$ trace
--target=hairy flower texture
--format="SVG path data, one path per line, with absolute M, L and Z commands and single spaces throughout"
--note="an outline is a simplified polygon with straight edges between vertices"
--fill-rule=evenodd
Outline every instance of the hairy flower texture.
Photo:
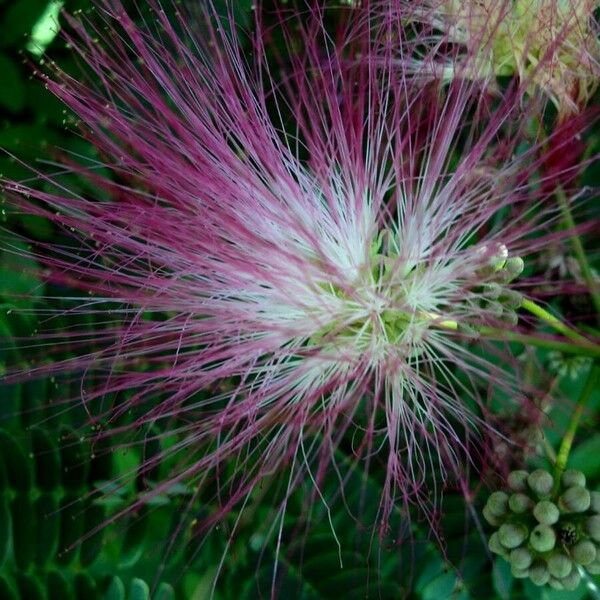
M 69 166 L 104 192 L 92 198 L 61 188 L 57 179 L 51 192 L 15 183 L 5 185 L 21 209 L 44 216 L 79 240 L 80 249 L 37 246 L 50 281 L 82 290 L 82 297 L 66 314 L 105 311 L 109 320 L 97 331 L 90 351 L 89 333 L 69 330 L 40 339 L 67 341 L 74 357 L 31 368 L 27 376 L 81 372 L 82 396 L 64 400 L 85 406 L 100 438 L 157 438 L 164 442 L 159 458 L 172 464 L 171 477 L 139 495 L 137 507 L 176 483 L 186 482 L 211 510 L 207 527 L 244 502 L 260 480 L 283 468 L 288 478 L 280 510 L 303 478 L 314 482 L 313 500 L 324 500 L 325 481 L 336 480 L 343 494 L 347 463 L 368 473 L 376 463 L 385 471 L 378 522 L 386 522 L 393 505 L 414 502 L 429 510 L 437 505 L 437 485 L 459 480 L 468 464 L 477 462 L 475 431 L 485 438 L 489 399 L 498 394 L 517 409 L 524 400 L 516 362 L 505 345 L 484 340 L 516 329 L 517 283 L 526 291 L 527 278 L 516 279 L 525 260 L 565 233 L 551 233 L 558 214 L 553 197 L 539 185 L 539 146 L 526 140 L 510 118 L 519 113 L 519 93 L 482 112 L 480 99 L 466 83 L 421 85 L 401 74 L 391 53 L 385 65 L 352 58 L 369 55 L 374 41 L 361 14 L 351 12 L 338 41 L 325 34 L 322 10 L 313 6 L 295 19 L 286 14 L 279 27 L 289 50 L 278 59 L 282 75 L 271 75 L 262 43 L 270 31 L 259 24 L 250 59 L 233 27 L 218 27 L 211 8 L 170 21 L 160 9 L 139 27 L 115 0 L 97 5 L 105 22 L 94 32 L 73 19 L 71 43 L 89 69 L 78 79 L 58 72 L 47 85 L 79 117 L 82 129 L 104 158 L 88 167 Z M 385 38 L 403 36 L 402 23 L 391 20 Z
M 562 117 L 577 112 L 591 97 L 597 87 L 600 70 L 600 44 L 594 12 L 600 5 L 598 0 L 426 0 L 410 4 L 407 11 L 410 16 L 432 27 L 432 48 L 457 46 L 458 52 L 450 52 L 446 61 L 436 67 L 449 79 L 456 77 L 468 77 L 494 83 L 499 76 L 517 76 L 528 85 L 531 95 L 541 91 L 555 104 Z

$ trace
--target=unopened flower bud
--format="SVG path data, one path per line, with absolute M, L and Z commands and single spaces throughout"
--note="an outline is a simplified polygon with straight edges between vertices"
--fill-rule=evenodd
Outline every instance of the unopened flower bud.
M 533 501 L 526 495 L 522 493 L 515 493 L 510 496 L 508 503 L 511 511 L 515 513 L 520 514 L 524 513 L 530 510 L 533 505 Z
M 488 547 L 490 551 L 496 554 L 504 556 L 507 555 L 507 551 L 505 547 L 500 543 L 498 532 L 494 532 L 490 537 L 488 543 Z
M 581 576 L 577 569 L 573 569 L 570 574 L 565 577 L 561 580 L 563 585 L 565 589 L 571 591 L 576 589 L 579 585 L 581 580 Z
M 525 548 L 521 547 L 515 549 L 511 551 L 509 559 L 511 566 L 517 569 L 528 569 L 531 565 L 533 561 L 533 556 L 530 551 Z
M 594 541 L 600 542 L 600 515 L 595 515 L 588 518 L 585 523 L 585 528 L 587 532 Z
M 559 505 L 563 510 L 571 512 L 584 512 L 590 507 L 591 499 L 589 491 L 582 486 L 576 485 L 577 486 L 570 487 L 563 493 L 559 500 Z
M 546 500 L 542 500 L 536 504 L 533 510 L 533 515 L 539 523 L 547 525 L 552 525 L 558 522 L 560 516 L 560 512 L 557 506 L 553 502 Z
M 546 566 L 542 561 L 536 561 L 533 566 L 530 567 L 529 572 L 529 576 L 532 582 L 537 586 L 542 586 L 547 584 L 550 578 L 550 575 Z
M 496 527 L 500 526 L 502 522 L 500 518 L 491 512 L 489 508 L 486 503 L 483 509 L 482 514 L 485 519 L 491 526 Z
M 511 490 L 518 492 L 523 492 L 527 490 L 527 486 L 528 472 L 523 470 L 515 470 L 508 475 L 507 482 Z
M 530 474 L 527 479 L 529 487 L 540 497 L 549 495 L 553 487 L 553 478 L 551 474 L 542 469 L 537 469 Z
M 514 578 L 519 579 L 525 579 L 529 577 L 529 570 L 527 569 L 519 569 L 513 566 L 511 566 L 511 573 Z
M 499 300 L 504 306 L 514 309 L 518 308 L 522 305 L 523 301 L 523 296 L 518 292 L 511 290 L 505 289 L 502 293 Z
M 586 479 L 584 474 L 580 471 L 569 469 L 564 472 L 561 477 L 562 485 L 566 488 L 577 486 L 585 487 L 586 483 Z
M 596 547 L 590 540 L 583 540 L 579 542 L 572 548 L 571 553 L 574 560 L 581 565 L 586 566 L 592 563 L 596 558 L 597 552 Z
M 494 282 L 483 285 L 483 292 L 484 296 L 488 299 L 495 300 L 499 298 L 502 292 L 502 287 L 497 283 Z
M 506 310 L 502 312 L 499 318 L 504 323 L 515 326 L 518 324 L 519 318 L 518 314 L 513 310 Z
M 591 493 L 590 491 L 591 500 L 590 509 L 596 513 L 600 513 L 600 492 L 596 491 L 592 491 Z
M 600 555 L 597 555 L 597 557 L 595 561 L 586 566 L 586 570 L 591 574 L 595 575 L 599 575 L 600 573 Z
M 549 557 L 547 563 L 549 573 L 554 577 L 561 579 L 569 574 L 573 567 L 571 559 L 562 553 L 557 553 Z
M 509 257 L 505 263 L 504 268 L 510 281 L 516 278 L 523 272 L 525 264 L 522 258 L 518 257 Z
M 472 339 L 477 339 L 481 336 L 481 332 L 475 327 L 466 323 L 458 321 L 457 326 L 457 332 L 461 335 L 467 338 Z
M 498 271 L 505 267 L 507 261 L 508 255 L 508 251 L 507 247 L 503 244 L 497 244 L 493 251 L 493 253 L 490 257 L 488 263 L 493 271 Z
M 494 491 L 488 499 L 487 504 L 490 512 L 496 516 L 500 517 L 506 514 L 508 508 L 507 506 L 509 498 L 505 492 L 499 491 Z
M 561 580 L 551 577 L 548 582 L 548 585 L 554 589 L 559 590 L 563 590 L 564 586 Z
M 524 436 L 528 445 L 531 446 L 536 446 L 541 443 L 544 439 L 544 435 L 543 431 L 540 426 L 535 425 L 531 425 L 524 429 Z M 513 312 L 514 315 L 519 316 Z
M 522 524 L 506 523 L 499 528 L 498 532 L 500 541 L 503 546 L 509 549 L 517 548 L 519 546 L 524 542 L 527 537 L 528 532 L 526 527 Z
M 531 546 L 533 549 L 539 552 L 548 552 L 554 548 L 556 541 L 556 536 L 554 531 L 549 525 L 539 524 L 532 531 L 529 538 Z

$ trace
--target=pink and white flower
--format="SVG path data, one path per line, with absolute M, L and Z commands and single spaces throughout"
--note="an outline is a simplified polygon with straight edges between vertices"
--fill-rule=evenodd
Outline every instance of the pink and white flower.
M 280 23 L 289 46 L 277 78 L 270 72 L 263 43 L 269 30 L 259 25 L 250 59 L 235 31 L 215 26 L 217 16 L 209 9 L 200 12 L 201 34 L 182 15 L 175 26 L 157 9 L 158 32 L 136 25 L 117 0 L 97 3 L 107 26 L 91 32 L 74 20 L 72 43 L 88 70 L 79 80 L 63 72 L 48 81 L 49 88 L 79 117 L 82 128 L 104 158 L 89 169 L 75 168 L 109 196 L 85 197 L 56 186 L 53 193 L 7 183 L 16 204 L 69 230 L 81 243 L 81 252 L 60 246 L 39 251 L 52 279 L 83 291 L 74 312 L 110 308 L 111 322 L 97 332 L 94 349 L 87 352 L 78 333 L 62 334 L 80 349 L 79 356 L 30 370 L 32 374 L 83 372 L 85 392 L 80 399 L 105 438 L 158 425 L 159 437 L 169 440 L 161 454 L 175 465 L 170 479 L 140 495 L 140 504 L 179 481 L 191 482 L 201 494 L 209 481 L 219 480 L 220 507 L 209 521 L 214 522 L 249 494 L 260 479 L 278 469 L 288 469 L 290 494 L 300 475 L 308 473 L 318 487 L 337 460 L 334 453 L 343 438 L 351 440 L 355 465 L 368 470 L 375 457 L 388 469 L 380 514 L 384 523 L 394 502 L 436 503 L 435 486 L 460 478 L 466 465 L 476 461 L 470 437 L 490 433 L 485 426 L 488 399 L 494 392 L 505 391 L 518 407 L 523 400 L 516 359 L 480 334 L 514 330 L 519 297 L 514 281 L 526 259 L 559 235 L 549 228 L 558 216 L 551 194 L 535 181 L 540 164 L 538 143 L 513 122 L 522 92 L 516 91 L 493 105 L 468 82 L 420 84 L 397 68 L 395 53 L 371 63 L 371 48 L 403 33 L 401 20 L 390 20 L 375 40 L 359 8 L 351 14 L 338 44 L 326 34 L 320 8 L 312 8 L 290 27 Z M 229 461 L 236 467 L 225 476 L 220 467 Z M 112 177 L 101 176 L 98 167 L 111 169 Z M 528 279 L 521 278 L 520 291 L 527 291 Z

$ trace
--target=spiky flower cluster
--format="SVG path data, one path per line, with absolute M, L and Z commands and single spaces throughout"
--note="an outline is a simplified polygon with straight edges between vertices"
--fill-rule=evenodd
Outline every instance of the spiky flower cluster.
M 191 20 L 181 11 L 172 23 L 158 0 L 149 2 L 159 34 L 137 24 L 118 0 L 98 0 L 103 20 L 97 32 L 72 19 L 72 43 L 90 72 L 79 80 L 58 71 L 47 86 L 75 113 L 102 160 L 70 169 L 89 178 L 98 196 L 65 191 L 61 180 L 49 178 L 43 190 L 10 181 L 6 187 L 18 209 L 45 217 L 77 239 L 80 251 L 66 245 L 38 252 L 50 281 L 81 290 L 71 313 L 110 309 L 108 320 L 88 345 L 74 329 L 40 339 L 70 341 L 75 350 L 68 359 L 30 368 L 27 377 L 81 373 L 83 396 L 64 400 L 84 407 L 101 439 L 128 434 L 142 439 L 150 429 L 165 442 L 161 457 L 173 467 L 169 480 L 140 494 L 140 506 L 172 484 L 186 481 L 212 510 L 203 526 L 209 527 L 246 501 L 259 483 L 276 471 L 288 470 L 288 488 L 280 503 L 281 529 L 287 500 L 303 478 L 314 482 L 313 500 L 321 497 L 325 474 L 341 475 L 336 453 L 344 440 L 353 464 L 368 470 L 378 461 L 385 468 L 378 522 L 385 524 L 395 503 L 417 503 L 430 509 L 440 483 L 456 482 L 481 455 L 493 393 L 523 404 L 517 359 L 501 344 L 514 325 L 527 281 L 515 282 L 527 259 L 567 232 L 550 229 L 559 211 L 553 197 L 539 183 L 544 148 L 526 135 L 520 92 L 505 96 L 479 120 L 481 92 L 475 83 L 422 82 L 398 69 L 395 54 L 373 65 L 374 50 L 393 40 L 420 50 L 423 40 L 404 31 L 404 21 L 386 21 L 387 30 L 375 32 L 360 10 L 353 10 L 340 37 L 328 33 L 321 3 L 279 23 L 288 42 L 277 80 L 269 65 L 260 22 L 250 59 L 234 26 L 221 26 L 219 12 L 208 1 Z M 192 20 L 204 29 L 200 36 L 189 27 Z
M 582 578 L 579 569 L 583 567 L 591 574 L 600 574 L 600 492 L 586 490 L 586 479 L 582 472 L 569 469 L 563 473 L 558 486 L 550 473 L 541 468 L 530 473 L 520 470 L 511 472 L 508 477 L 508 492 L 496 491 L 489 498 L 482 513 L 490 525 L 499 528 L 489 538 L 489 549 L 510 562 L 513 576 L 520 578 L 529 578 L 535 585 L 542 586 L 547 584 L 556 589 L 575 589 Z
M 531 92 L 541 90 L 555 103 L 562 115 L 575 111 L 591 97 L 598 84 L 600 48 L 594 14 L 600 3 L 596 0 L 428 0 L 419 13 L 436 29 L 443 32 L 449 42 L 465 48 L 466 52 L 457 56 L 445 68 L 446 77 L 465 77 L 490 80 L 503 76 L 517 76 L 528 85 Z

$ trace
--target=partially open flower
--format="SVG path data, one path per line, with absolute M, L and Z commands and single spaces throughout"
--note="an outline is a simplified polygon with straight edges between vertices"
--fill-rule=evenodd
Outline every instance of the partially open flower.
M 547 232 L 558 208 L 534 179 L 539 167 L 537 147 L 513 152 L 522 140 L 520 122 L 504 131 L 507 120 L 520 111 L 513 98 L 505 99 L 485 124 L 471 118 L 478 101 L 465 85 L 419 85 L 397 69 L 394 56 L 376 70 L 366 61 L 346 61 L 349 45 L 368 52 L 372 37 L 353 32 L 338 45 L 324 34 L 321 11 L 314 9 L 297 21 L 303 52 L 290 48 L 282 61 L 283 77 L 275 82 L 266 65 L 262 38 L 258 35 L 250 62 L 233 27 L 215 27 L 216 14 L 208 8 L 200 13 L 204 35 L 193 36 L 183 15 L 174 26 L 153 1 L 160 35 L 139 27 L 116 0 L 102 1 L 101 43 L 78 23 L 73 43 L 93 76 L 90 80 L 59 73 L 48 87 L 75 112 L 104 162 L 76 170 L 105 192 L 96 197 L 70 192 L 50 178 L 42 192 L 17 183 L 6 184 L 15 205 L 63 227 L 78 243 L 38 251 L 50 280 L 82 291 L 73 312 L 107 310 L 111 322 L 95 333 L 94 351 L 82 345 L 79 332 L 67 331 L 79 353 L 47 367 L 32 368 L 27 376 L 79 372 L 84 380 L 82 400 L 93 424 L 104 423 L 100 438 L 126 433 L 143 438 L 151 427 L 165 443 L 161 456 L 172 463 L 171 484 L 188 481 L 211 509 L 207 527 L 250 496 L 258 483 L 279 469 L 289 470 L 289 484 L 281 503 L 281 516 L 294 486 L 307 476 L 318 490 L 336 458 L 342 439 L 353 463 L 368 471 L 374 456 L 385 466 L 379 522 L 385 523 L 394 502 L 432 502 L 425 484 L 454 481 L 473 458 L 472 432 L 485 421 L 490 393 L 503 394 L 502 402 L 520 401 L 518 371 L 508 349 L 486 342 L 484 334 L 501 339 L 515 324 L 522 295 L 516 286 L 526 258 L 563 233 Z M 510 548 L 524 541 L 525 529 L 503 529 L 502 538 Z M 492 157 L 499 135 L 512 158 L 496 166 Z M 166 484 L 139 494 L 138 505 L 159 494 Z M 544 478 L 531 487 L 545 493 Z
M 494 85 L 498 77 L 517 76 L 532 94 L 542 91 L 556 105 L 562 117 L 574 112 L 587 102 L 597 87 L 600 70 L 600 45 L 594 11 L 600 5 L 598 0 L 423 0 L 407 5 L 405 11 L 414 19 L 432 28 L 431 37 L 437 56 L 426 56 L 420 67 L 426 70 L 434 66 L 449 79 L 459 77 L 483 80 Z

